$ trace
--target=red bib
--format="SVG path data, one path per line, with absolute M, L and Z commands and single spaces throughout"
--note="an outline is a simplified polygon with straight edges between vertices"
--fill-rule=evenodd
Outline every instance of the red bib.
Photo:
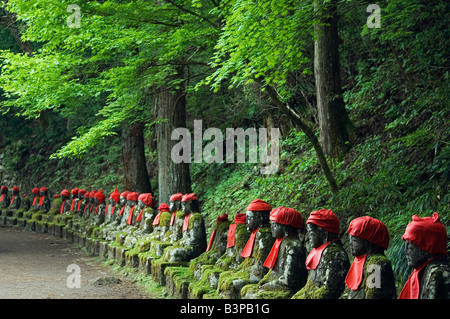
M 353 290 L 357 290 L 359 287 L 362 281 L 363 270 L 367 255 L 362 255 L 360 256 L 356 256 L 347 274 L 345 281 L 347 287 Z
M 403 288 L 398 298 L 399 299 L 417 299 L 419 298 L 420 288 L 420 281 L 423 274 L 423 272 L 428 263 L 437 258 L 441 257 L 442 256 L 437 256 L 433 258 L 432 258 L 419 267 L 413 270 Z
M 134 209 L 136 205 L 134 205 L 134 207 L 133 205 L 131 209 L 130 209 L 127 221 L 127 224 L 131 225 L 133 213 Z
M 155 216 L 155 220 L 154 218 L 152 225 L 157 226 L 155 225 L 159 225 L 160 217 L 162 213 L 162 211 L 161 211 Z M 143 210 L 142 210 L 140 214 L 141 215 Z
M 136 219 L 136 221 L 140 222 L 142 218 L 143 212 L 143 210 L 146 208 L 143 208 L 140 212 Z M 159 218 L 157 215 L 155 218 L 155 220 L 157 216 L 158 217 L 158 225 L 159 223 Z M 161 213 L 157 214 L 160 215 L 160 214 Z
M 60 208 L 60 214 L 64 213 L 63 212 L 64 206 L 66 200 L 64 200 L 61 205 Z
M 71 205 L 70 210 L 73 211 L 75 202 L 75 197 L 72 201 Z
M 241 253 L 241 257 L 242 257 L 246 258 L 251 256 L 257 231 L 260 229 L 258 228 L 253 231 L 252 232 L 246 244 Z
M 211 234 L 211 236 L 209 240 L 208 246 L 207 247 L 206 252 L 210 250 L 212 243 L 213 242 L 216 230 L 213 230 Z
M 326 243 L 325 243 L 320 246 L 316 248 L 313 248 L 308 255 L 305 263 L 307 269 L 316 269 L 319 263 L 320 263 L 321 257 L 323 252 L 329 244 L 333 242 L 334 241 L 330 241 Z
M 272 268 L 275 264 L 276 263 L 280 247 L 282 241 L 285 237 L 281 238 L 276 238 L 271 250 L 264 263 L 264 266 L 268 268 Z
M 176 214 L 176 212 L 173 212 L 171 218 L 170 222 L 170 226 L 172 226 L 174 222 Z
M 231 224 L 230 223 L 229 228 L 227 235 L 227 244 L 226 248 L 234 247 L 235 245 L 235 236 L 237 224 Z
M 185 216 L 183 224 L 182 231 L 186 231 L 188 228 L 189 224 L 189 220 L 190 214 L 189 214 Z

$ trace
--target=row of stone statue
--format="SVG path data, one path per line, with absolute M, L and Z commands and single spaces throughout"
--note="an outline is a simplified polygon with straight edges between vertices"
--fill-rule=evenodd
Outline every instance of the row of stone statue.
M 156 211 L 152 193 L 120 192 L 115 189 L 107 199 L 101 190 L 88 192 L 81 189 L 63 190 L 58 197 L 58 207 L 51 207 L 46 188 L 32 190 L 34 197 L 28 208 L 47 212 L 51 210 L 62 216 L 70 216 L 70 229 L 90 235 L 95 226 L 97 238 L 107 241 L 116 241 L 120 237 L 120 243 L 132 248 L 150 242 L 146 249 L 151 250 L 152 276 L 164 272 L 164 267 L 189 266 L 190 273 L 183 276 L 194 277 L 199 282 L 192 285 L 191 290 L 202 290 L 203 298 L 279 298 L 324 299 L 346 298 L 369 299 L 375 298 L 388 299 L 441 299 L 450 297 L 450 266 L 447 259 L 447 232 L 437 213 L 423 218 L 414 215 L 403 236 L 408 264 L 414 269 L 397 297 L 395 279 L 391 263 L 384 253 L 389 244 L 389 234 L 386 226 L 378 219 L 366 216 L 356 218 L 350 222 L 347 231 L 351 255 L 355 258 L 351 264 L 340 238 L 341 222 L 331 210 L 322 209 L 311 212 L 305 222 L 298 211 L 282 206 L 274 209 L 265 201 L 256 198 L 249 204 L 245 214 L 239 212 L 231 222 L 226 214 L 218 217 L 207 241 L 205 225 L 196 194 L 173 194 L 169 199 L 169 205 L 162 203 Z M 18 195 L 18 189 L 13 189 L 13 199 L 7 198 L 7 187 L 3 186 L 0 201 L 0 207 L 13 206 Z M 307 255 L 305 247 L 305 237 L 309 242 L 311 249 Z

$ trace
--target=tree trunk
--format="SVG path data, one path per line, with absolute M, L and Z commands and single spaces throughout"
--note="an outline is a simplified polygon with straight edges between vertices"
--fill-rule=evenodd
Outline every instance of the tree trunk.
M 180 88 L 176 90 L 166 87 L 162 87 L 156 95 L 155 102 L 156 112 L 159 119 L 166 120 L 156 125 L 155 128 L 157 143 L 158 169 L 158 177 L 159 203 L 168 203 L 169 197 L 175 193 L 191 193 L 191 184 L 189 163 L 175 163 L 171 157 L 171 149 L 179 142 L 170 138 L 173 130 L 179 127 L 186 128 L 186 98 L 184 85 L 180 83 Z M 177 77 L 183 79 L 183 69 L 179 67 Z
M 148 175 L 145 156 L 143 131 L 144 127 L 144 124 L 140 122 L 136 122 L 130 125 L 124 125 L 120 137 L 122 149 L 122 161 L 124 165 L 125 186 L 126 190 L 135 191 L 139 193 L 151 193 L 152 190 Z
M 315 25 L 315 32 L 318 37 L 314 45 L 314 68 L 318 117 L 320 132 L 320 140 L 324 153 L 332 157 L 341 157 L 349 150 L 349 135 L 352 134 L 353 127 L 346 111 L 342 95 L 338 45 L 337 14 L 336 0 L 332 0 L 326 9 L 322 1 L 316 5 L 316 10 L 323 10 L 321 23 Z

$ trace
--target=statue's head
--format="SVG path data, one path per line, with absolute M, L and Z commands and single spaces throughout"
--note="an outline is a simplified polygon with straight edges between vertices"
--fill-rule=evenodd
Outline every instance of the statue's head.
M 84 189 L 79 189 L 77 195 L 77 196 L 80 200 L 83 199 L 86 193 L 86 190 Z
M 181 209 L 181 204 L 182 196 L 184 196 L 180 193 L 176 193 L 176 194 L 171 195 L 169 199 L 169 208 L 170 212 L 174 212 Z
M 184 217 L 191 213 L 195 212 L 199 212 L 200 210 L 198 198 L 197 198 L 195 193 L 184 194 L 181 200 L 181 209 L 183 213 Z
M 416 268 L 420 266 L 431 258 L 437 256 L 443 256 L 447 255 L 447 234 L 445 226 L 440 221 L 439 215 L 435 212 L 431 217 L 424 217 L 422 218 L 416 215 L 412 215 L 412 221 L 407 226 L 404 234 L 401 239 L 405 241 L 405 252 L 408 262 L 411 267 Z
M 382 252 L 388 248 L 389 242 L 389 234 L 387 228 L 384 223 L 377 219 L 369 216 L 357 217 L 351 221 L 347 232 L 350 236 L 350 249 L 353 256 L 358 256 L 370 253 Z
M 282 206 L 275 209 L 270 212 L 270 217 L 271 224 L 272 236 L 276 238 L 281 238 L 286 237 L 290 235 L 297 234 L 297 230 L 303 228 L 303 221 L 302 217 L 300 213 L 293 209 Z
M 246 219 L 247 231 L 251 232 L 257 229 L 257 228 L 269 226 L 270 221 L 269 219 L 270 215 L 271 207 L 268 203 L 260 199 L 255 199 L 249 204 L 247 208 Z
M 316 211 L 311 212 L 309 217 L 306 222 L 306 227 L 308 239 L 310 244 L 312 248 L 316 248 L 325 243 L 337 238 L 339 236 L 340 226 L 340 222 L 336 215 L 330 210 L 325 209 L 321 209 Z
M 135 192 L 130 192 L 127 196 L 127 205 L 131 207 L 135 206 L 136 205 L 138 201 L 139 193 Z

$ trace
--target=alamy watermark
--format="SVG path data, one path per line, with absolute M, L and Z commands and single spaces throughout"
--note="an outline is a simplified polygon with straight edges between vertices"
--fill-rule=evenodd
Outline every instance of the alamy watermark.
M 371 4 L 367 7 L 366 12 L 371 13 L 368 17 L 366 21 L 366 24 L 368 28 L 381 28 L 381 9 L 379 5 L 375 4 Z
M 67 18 L 67 26 L 70 28 L 81 28 L 81 10 L 79 5 L 75 4 L 70 4 L 67 8 L 67 12 L 72 13 L 70 12 L 74 12 Z
M 248 128 L 245 130 L 241 128 L 226 128 L 225 135 L 225 139 L 221 130 L 217 128 L 208 128 L 203 132 L 203 120 L 194 120 L 193 144 L 192 141 L 192 133 L 186 128 L 177 128 L 172 131 L 171 139 L 180 141 L 171 149 L 171 158 L 174 163 L 191 163 L 193 158 L 193 163 L 200 163 L 204 161 L 207 163 L 246 163 L 246 148 L 248 150 L 248 163 L 259 163 L 263 164 L 260 169 L 261 174 L 272 174 L 278 172 L 279 162 L 279 143 L 280 133 L 279 128 L 258 128 Z M 203 147 L 203 140 L 212 141 Z M 248 148 L 246 146 L 246 140 L 248 137 Z M 193 157 L 192 154 L 192 144 L 193 146 Z
M 78 264 L 70 264 L 67 268 L 66 272 L 71 273 L 67 278 L 66 283 L 68 288 L 81 288 L 81 270 Z

